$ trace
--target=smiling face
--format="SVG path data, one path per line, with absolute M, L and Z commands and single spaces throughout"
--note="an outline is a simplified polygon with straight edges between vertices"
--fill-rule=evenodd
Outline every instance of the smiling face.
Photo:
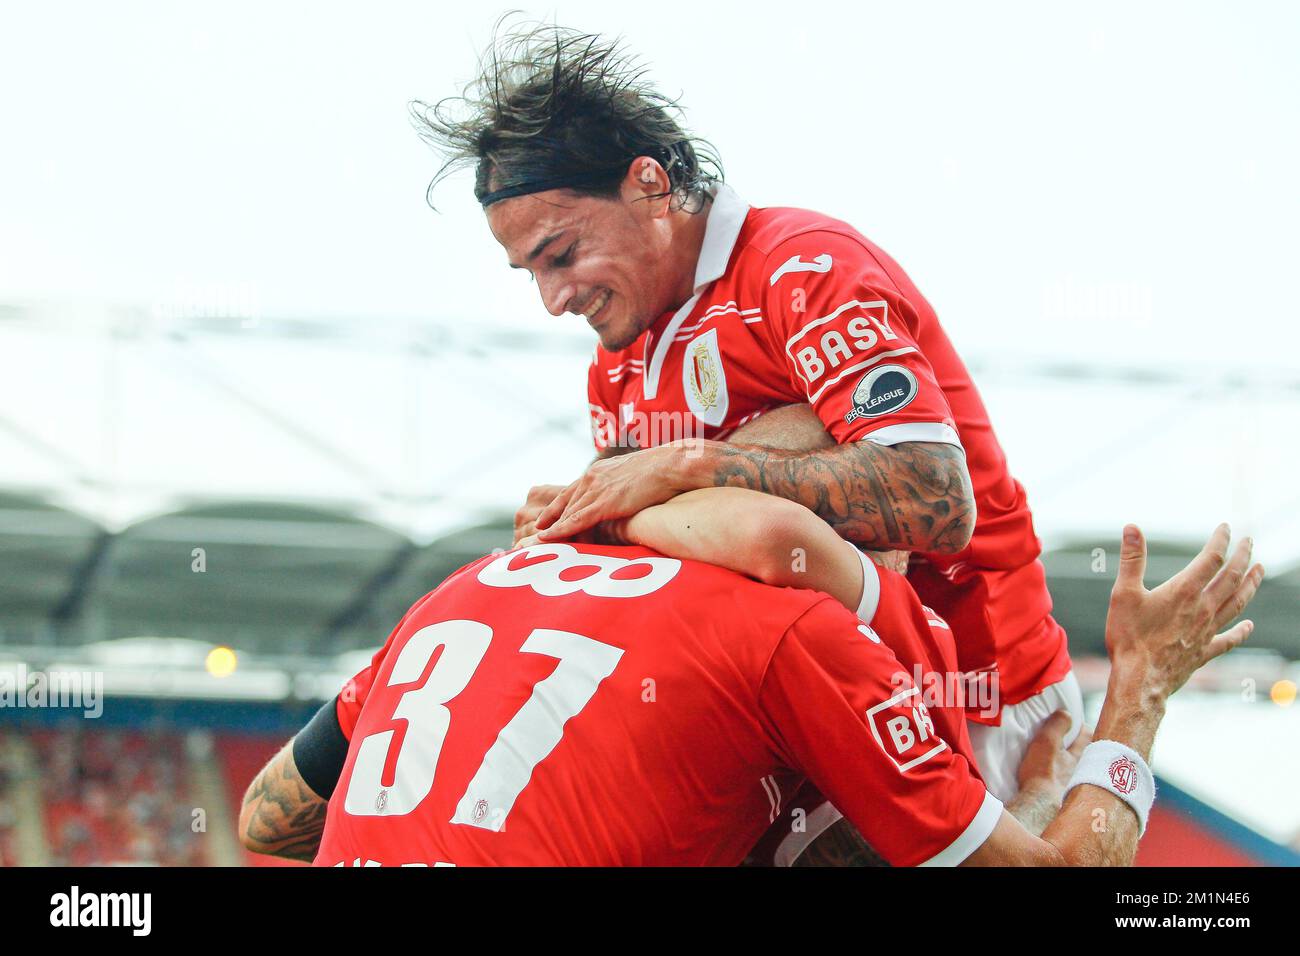
M 531 272 L 547 309 L 555 317 L 570 313 L 584 316 L 609 352 L 629 347 L 661 314 L 688 298 L 694 270 L 673 247 L 674 226 L 668 198 L 646 197 L 660 190 L 655 180 L 634 178 L 630 169 L 617 197 L 595 197 L 558 189 L 507 199 L 487 207 L 487 220 L 495 238 L 505 249 L 511 266 Z

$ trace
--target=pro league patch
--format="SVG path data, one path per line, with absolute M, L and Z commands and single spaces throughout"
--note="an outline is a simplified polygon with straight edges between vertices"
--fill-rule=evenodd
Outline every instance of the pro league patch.
M 915 398 L 919 390 L 917 379 L 911 371 L 899 365 L 884 365 L 873 369 L 865 375 L 856 387 L 852 395 L 853 407 L 845 417 L 846 424 L 864 417 L 876 417 L 902 409 Z

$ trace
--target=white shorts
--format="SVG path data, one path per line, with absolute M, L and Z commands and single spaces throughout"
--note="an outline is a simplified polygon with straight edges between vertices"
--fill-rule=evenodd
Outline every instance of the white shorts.
M 1071 726 L 1064 739 L 1065 746 L 1073 743 L 1083 725 L 1084 711 L 1081 690 L 1072 670 L 1063 680 L 1046 688 L 1038 694 L 1019 703 L 1002 707 L 1000 726 L 991 726 L 968 721 L 968 728 L 976 761 L 989 791 L 1005 804 L 1018 794 L 1018 769 L 1030 743 L 1045 720 L 1057 710 L 1066 709 L 1071 717 Z

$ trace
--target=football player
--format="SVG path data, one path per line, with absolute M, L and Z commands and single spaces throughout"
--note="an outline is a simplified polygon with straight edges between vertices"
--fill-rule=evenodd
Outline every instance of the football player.
M 735 865 L 781 813 L 787 797 L 806 778 L 831 800 L 888 864 L 1094 865 L 1130 863 L 1155 795 L 1147 758 L 1168 698 L 1200 665 L 1245 640 L 1252 627 L 1246 620 L 1218 634 L 1252 599 L 1264 572 L 1250 563 L 1249 539 L 1227 556 L 1229 529 L 1222 525 L 1188 567 L 1153 592 L 1144 588 L 1145 544 L 1136 526 L 1126 529 L 1106 629 L 1113 671 L 1093 742 L 1083 750 L 1061 809 L 1039 838 L 1022 826 L 987 789 L 959 747 L 951 746 L 906 671 L 908 663 L 937 670 L 940 661 L 901 659 L 855 615 L 830 596 L 808 590 L 771 587 L 718 567 L 624 546 L 541 544 L 480 559 L 463 568 L 411 609 L 367 668 L 280 753 L 251 786 L 240 819 L 246 847 L 314 856 L 320 865 Z
M 1082 723 L 1082 698 L 1072 673 L 1065 633 L 1054 619 L 1026 492 L 1011 474 L 981 398 L 931 306 L 896 261 L 845 221 L 804 209 L 752 207 L 724 183 L 709 146 L 680 127 L 671 106 L 618 46 L 599 37 L 547 27 L 498 39 L 481 76 L 463 96 L 417 114 L 423 134 L 448 156 L 443 170 L 473 165 L 476 197 L 511 266 L 530 274 L 549 313 L 581 315 L 600 339 L 589 371 L 588 394 L 596 446 L 601 458 L 569 486 L 537 485 L 517 517 L 516 541 L 537 531 L 543 541 L 559 541 L 696 488 L 735 484 L 802 503 L 850 541 L 877 551 L 910 552 L 910 580 L 922 599 L 955 628 L 977 757 L 994 793 L 1006 801 L 1016 790 L 1015 768 L 1043 719 L 1060 708 L 1072 714 L 1071 739 Z M 737 428 L 774 406 L 809 403 L 835 442 L 829 449 L 777 452 L 723 442 Z

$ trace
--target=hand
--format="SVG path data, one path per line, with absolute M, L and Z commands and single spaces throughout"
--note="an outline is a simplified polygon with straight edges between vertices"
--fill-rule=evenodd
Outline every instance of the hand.
M 571 538 L 605 521 L 631 516 L 644 509 L 664 502 L 689 489 L 677 465 L 682 452 L 675 442 L 594 462 L 581 477 L 555 497 L 536 519 L 539 540 L 546 542 Z
M 601 522 L 593 527 L 568 538 L 571 542 L 601 545 L 627 545 L 637 543 L 628 536 L 627 527 L 630 519 L 622 518 Z M 544 543 L 536 532 L 516 540 L 513 549 L 521 549 Z
M 1217 633 L 1247 608 L 1264 576 L 1263 568 L 1257 564 L 1249 568 L 1252 546 L 1250 538 L 1241 541 L 1229 561 L 1225 559 L 1230 532 L 1226 524 L 1218 526 L 1203 550 L 1180 573 L 1150 592 L 1142 585 L 1146 561 L 1146 545 L 1140 530 L 1134 525 L 1125 526 L 1118 575 L 1111 595 L 1106 628 L 1106 641 L 1112 664 L 1112 679 L 1132 680 L 1147 694 L 1161 702 L 1183 685 L 1193 672 L 1208 661 L 1243 643 L 1254 628 L 1248 619 L 1221 633 Z
M 1068 749 L 1063 746 L 1063 740 L 1073 722 L 1067 710 L 1058 710 L 1045 721 L 1030 744 L 1018 769 L 1018 780 L 1021 792 L 1036 792 L 1048 798 L 1054 807 L 1059 807 L 1069 781 L 1084 749 L 1093 738 L 1090 731 L 1085 725 Z
M 565 490 L 565 486 L 557 485 L 540 485 L 530 488 L 525 504 L 516 512 L 514 520 L 514 547 L 520 546 L 521 540 L 535 533 L 537 519 L 545 507 L 551 503 L 559 494 Z

